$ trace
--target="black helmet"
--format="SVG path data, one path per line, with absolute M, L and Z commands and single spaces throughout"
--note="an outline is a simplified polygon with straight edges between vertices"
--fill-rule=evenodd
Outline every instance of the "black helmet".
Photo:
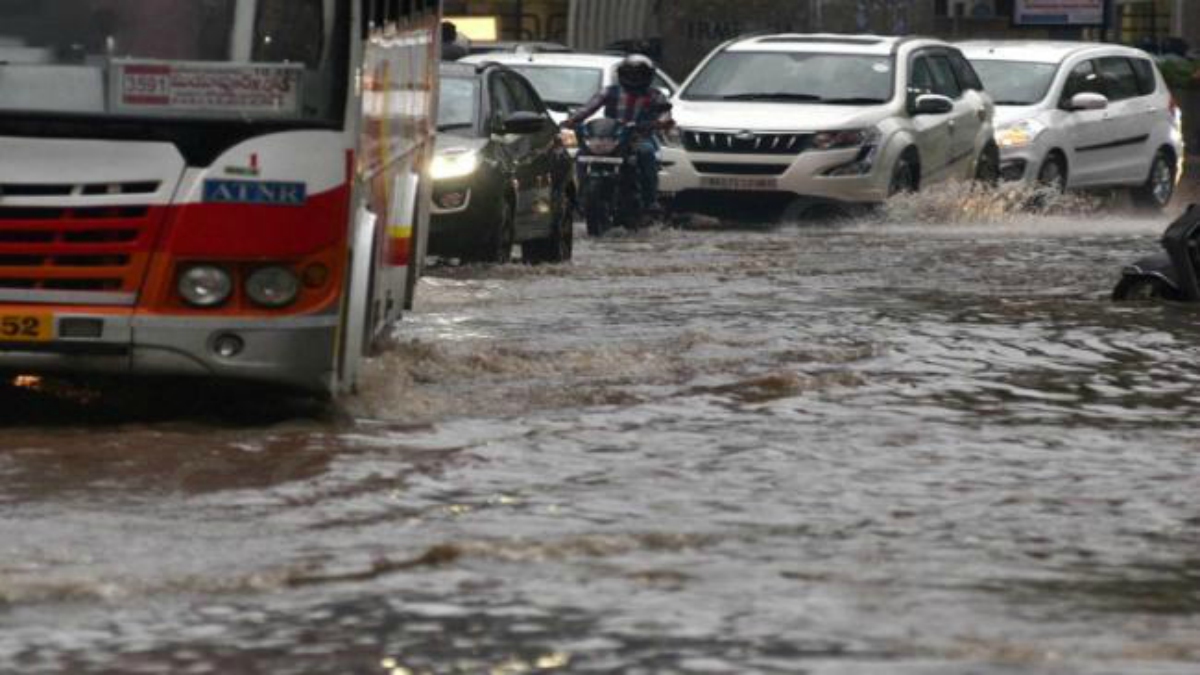
M 652 61 L 643 55 L 634 54 L 626 57 L 620 64 L 617 70 L 618 80 L 621 86 L 628 89 L 639 90 L 648 89 L 652 84 L 655 74 L 655 67 Z

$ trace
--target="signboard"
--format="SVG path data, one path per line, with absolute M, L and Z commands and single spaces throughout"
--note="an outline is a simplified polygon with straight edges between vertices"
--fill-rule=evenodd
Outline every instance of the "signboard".
M 122 60 L 114 63 L 110 88 L 111 105 L 114 111 L 126 114 L 234 116 L 269 117 L 293 117 L 299 115 L 302 64 L 241 64 L 202 62 L 138 61 Z
M 1106 24 L 1105 18 L 1106 0 L 1014 0 L 1014 25 L 1021 26 L 1075 27 L 1102 26 Z

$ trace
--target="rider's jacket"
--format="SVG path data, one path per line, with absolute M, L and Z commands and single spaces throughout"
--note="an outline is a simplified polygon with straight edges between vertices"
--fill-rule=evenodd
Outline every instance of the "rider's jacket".
M 644 127 L 656 122 L 669 120 L 670 105 L 666 96 L 660 90 L 650 87 L 643 91 L 636 91 L 622 88 L 618 85 L 613 85 L 599 92 L 569 119 L 569 124 L 573 126 L 581 123 L 603 108 L 605 117 L 625 123 L 633 123 L 640 127 Z

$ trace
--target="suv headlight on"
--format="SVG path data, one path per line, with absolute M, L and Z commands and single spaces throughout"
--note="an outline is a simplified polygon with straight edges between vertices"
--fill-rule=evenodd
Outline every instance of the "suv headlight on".
M 1000 126 L 995 133 L 995 138 L 998 146 L 1002 149 L 1010 149 L 1027 147 L 1034 143 L 1039 135 L 1046 130 L 1046 125 L 1034 120 L 1023 120 L 1018 122 Z
M 479 168 L 480 160 L 478 151 L 472 150 L 452 150 L 437 154 L 434 158 L 430 170 L 433 180 L 445 180 L 465 177 L 474 173 Z
M 817 133 L 813 138 L 811 146 L 813 150 L 830 150 L 858 148 L 874 145 L 878 139 L 879 133 L 876 128 L 864 129 L 830 131 Z

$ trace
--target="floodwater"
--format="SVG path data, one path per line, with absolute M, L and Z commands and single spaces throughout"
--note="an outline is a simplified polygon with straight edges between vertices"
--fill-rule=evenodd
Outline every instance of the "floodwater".
M 1200 322 L 1190 306 L 1114 306 L 1107 298 L 1120 266 L 1153 250 L 1165 222 L 1083 205 L 1074 213 L 1008 215 L 950 189 L 853 223 L 728 230 L 657 230 L 578 243 L 576 263 L 562 268 L 437 268 L 422 284 L 419 311 L 400 328 L 400 347 L 372 363 L 364 393 L 338 411 L 212 398 L 197 390 L 105 391 L 25 382 L 0 394 L 0 673 L 688 673 L 1176 675 L 1200 670 Z

